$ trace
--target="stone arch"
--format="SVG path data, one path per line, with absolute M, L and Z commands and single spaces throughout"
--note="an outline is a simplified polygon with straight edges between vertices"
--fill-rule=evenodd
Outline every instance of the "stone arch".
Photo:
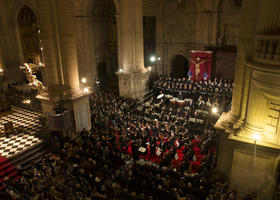
M 82 15 L 88 16 L 92 16 L 92 9 L 96 0 L 88 0 L 88 2 L 86 2 L 82 5 L 81 14 Z M 116 14 L 119 14 L 120 12 L 120 5 L 119 0 L 112 0 L 112 1 L 114 4 L 116 12 Z
M 22 0 L 20 1 L 16 1 L 15 5 L 13 6 L 9 12 L 9 13 L 13 13 L 14 14 L 12 18 L 13 21 L 16 22 L 17 22 L 17 18 L 22 8 L 25 6 L 29 7 L 33 12 L 36 16 L 39 21 L 39 13 L 36 7 L 34 1 L 33 3 L 30 1 L 26 0 Z
M 188 75 L 189 67 L 190 65 L 188 60 L 186 56 L 181 54 L 177 54 L 171 58 L 171 62 L 170 64 L 171 68 L 170 72 L 171 70 L 170 76 L 173 77 L 187 77 Z
M 33 11 L 37 18 L 39 18 L 38 10 L 36 4 L 36 0 L 10 0 L 4 2 L 2 8 L 1 12 L 3 12 L 5 17 L 5 23 L 3 23 L 3 29 L 0 31 L 3 31 L 3 43 L 2 48 L 4 49 L 8 45 L 10 46 L 8 51 L 2 51 L 2 53 L 4 60 L 3 64 L 6 72 L 7 79 L 12 80 L 22 81 L 24 76 L 23 76 L 21 71 L 19 70 L 18 65 L 23 63 L 24 59 L 19 30 L 17 19 L 19 13 L 23 6 L 27 6 Z
M 117 0 L 109 0 L 105 1 L 93 0 L 89 0 L 86 4 L 87 9 L 83 9 L 87 16 L 95 16 L 88 19 L 89 23 L 88 22 L 89 37 L 92 37 L 93 42 L 91 46 L 89 51 L 92 51 L 94 55 L 93 66 L 92 66 L 94 73 L 95 79 L 98 79 L 100 83 L 100 86 L 110 85 L 110 87 L 105 87 L 108 88 L 113 87 L 117 93 L 118 87 L 118 81 L 117 76 L 115 73 L 118 69 L 118 29 L 117 25 L 118 25 L 116 17 L 119 9 L 119 5 Z
M 23 51 L 24 57 L 24 62 L 32 63 L 36 63 L 37 64 L 42 63 L 42 56 L 40 48 L 41 48 L 41 45 L 39 37 L 39 19 L 30 7 L 26 5 L 24 5 L 20 10 L 17 17 L 17 22 L 19 30 L 21 43 L 21 47 Z
M 31 1 L 26 0 L 22 0 L 20 1 L 15 1 L 15 4 L 10 7 L 10 11 L 7 13 L 12 13 L 14 14 L 10 16 L 10 21 L 15 25 L 14 28 L 15 34 L 18 50 L 18 52 L 21 62 L 24 62 L 23 47 L 22 48 L 20 33 L 18 23 L 18 17 L 20 13 L 21 10 L 26 6 L 32 10 L 32 11 L 35 15 L 39 24 L 39 14 L 34 2 L 32 4 Z

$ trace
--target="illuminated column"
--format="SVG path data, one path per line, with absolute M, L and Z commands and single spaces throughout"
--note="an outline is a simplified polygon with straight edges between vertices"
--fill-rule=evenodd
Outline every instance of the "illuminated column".
M 76 40 L 77 50 L 77 54 L 79 73 L 80 81 L 83 77 L 87 79 L 87 84 L 91 86 L 93 86 L 96 79 L 97 74 L 96 73 L 96 69 L 97 67 L 95 61 L 95 57 L 94 46 L 93 48 L 94 43 L 93 36 L 94 36 L 93 29 L 88 27 L 92 27 L 92 17 L 88 16 L 75 16 L 76 27 L 77 31 Z
M 259 1 L 251 0 L 243 0 L 240 36 L 238 47 L 232 108 L 229 115 L 223 114 L 215 126 L 218 130 L 220 136 L 218 166 L 218 171 L 226 174 L 231 187 L 244 196 L 256 191 L 257 198 L 262 200 L 269 199 L 273 199 L 274 192 L 278 180 L 280 152 L 280 49 L 280 29 L 279 31 L 280 17 L 279 13 L 280 7 L 280 0 Z M 236 121 L 235 126 L 225 126 L 228 124 L 232 124 Z
M 74 29 L 72 15 L 72 5 L 63 0 L 64 1 L 48 1 L 42 0 L 39 4 L 41 37 L 46 68 L 45 67 L 46 75 L 46 82 L 49 89 L 49 95 L 56 95 L 57 91 L 59 93 L 62 89 L 72 94 L 79 89 L 79 81 L 77 63 L 77 57 L 76 53 Z
M 77 60 L 75 30 L 73 12 L 73 4 L 67 0 L 61 0 L 57 1 L 51 0 L 40 0 L 38 4 L 40 19 L 40 26 L 41 36 L 45 66 L 46 82 L 48 88 L 47 95 L 42 95 L 38 97 L 41 100 L 44 112 L 49 113 L 54 113 L 53 108 L 55 103 L 59 102 L 62 98 L 67 100 L 69 103 L 68 107 L 74 115 L 76 131 L 81 131 L 83 128 L 90 129 L 90 117 L 88 95 L 84 93 L 80 87 Z
M 280 17 L 279 13 L 280 5 L 280 1 L 274 0 L 269 0 L 265 2 L 260 2 L 260 7 L 264 8 L 259 11 L 261 16 L 257 24 L 257 31 L 254 49 L 254 53 L 252 59 L 247 61 L 249 67 L 252 75 L 250 81 L 250 86 L 247 110 L 245 118 L 245 128 L 239 132 L 242 136 L 251 138 L 253 134 L 260 134 L 263 145 L 280 145 L 279 141 L 280 139 L 279 133 L 280 123 L 280 96 L 279 98 L 280 90 L 280 50 L 280 33 L 279 29 Z
M 244 121 L 248 95 L 248 89 L 250 77 L 250 69 L 246 65 L 246 59 L 252 58 L 253 50 L 254 39 L 255 29 L 255 24 L 254 22 L 256 19 L 258 2 L 253 0 L 248 0 L 243 2 L 242 6 L 242 10 L 240 30 L 237 52 L 234 81 L 234 87 L 232 99 L 232 104 L 230 112 L 223 116 L 223 120 L 222 124 L 226 124 L 230 123 L 231 124 L 235 123 L 235 126 L 240 126 Z
M 118 36 L 119 56 L 119 72 L 117 72 L 119 79 L 119 91 L 121 96 L 124 96 L 136 98 L 142 98 L 143 93 L 147 90 L 147 84 L 149 72 L 144 66 L 143 38 L 143 4 L 142 0 L 121 0 L 119 8 L 119 15 L 117 15 Z

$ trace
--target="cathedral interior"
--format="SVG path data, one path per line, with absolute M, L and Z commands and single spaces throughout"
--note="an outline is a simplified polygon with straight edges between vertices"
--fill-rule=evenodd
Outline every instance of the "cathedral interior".
M 198 200 L 280 200 L 280 0 L 64 0 L 0 0 L 0 199 L 73 199 Z

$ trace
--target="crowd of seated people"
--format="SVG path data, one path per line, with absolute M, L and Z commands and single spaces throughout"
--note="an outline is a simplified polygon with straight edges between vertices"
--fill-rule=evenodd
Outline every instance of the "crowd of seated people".
M 104 137 L 114 138 L 113 134 L 102 135 L 91 131 L 82 131 L 80 141 L 74 141 L 67 139 L 60 140 L 60 147 L 53 152 L 45 155 L 40 162 L 25 170 L 20 170 L 21 177 L 19 181 L 8 180 L 5 182 L 6 188 L 0 194 L 0 199 L 18 199 L 22 200 L 29 199 L 116 199 L 126 200 L 129 199 L 134 200 L 155 199 L 162 200 L 166 199 L 171 200 L 175 199 L 198 200 L 202 200 L 208 198 L 209 200 L 230 199 L 236 199 L 236 194 L 228 190 L 227 186 L 220 183 L 206 171 L 199 173 L 192 173 L 187 171 L 181 172 L 165 167 L 161 167 L 150 162 L 140 161 L 135 163 L 127 156 L 119 151 L 116 143 L 112 140 L 104 140 Z
M 179 99 L 191 98 L 196 102 L 200 96 L 204 99 L 201 100 L 212 102 L 218 104 L 222 106 L 227 106 L 230 102 L 232 94 L 233 86 L 234 85 L 231 80 L 226 80 L 220 79 L 218 82 L 217 78 L 205 80 L 197 82 L 192 81 L 190 77 L 188 78 L 180 78 L 160 77 L 159 80 L 155 81 L 154 86 L 155 91 L 156 90 L 157 94 L 164 93 L 162 94 L 167 94 L 181 98 Z
M 80 143 L 61 141 L 61 148 L 51 154 L 47 155 L 31 169 L 24 171 L 19 184 L 8 183 L 6 196 L 21 199 L 29 199 L 30 196 L 36 199 L 84 199 L 88 198 L 95 199 L 184 199 L 189 200 L 210 199 L 237 199 L 236 194 L 228 190 L 224 185 L 218 184 L 212 175 L 215 168 L 217 137 L 216 133 L 209 124 L 186 120 L 185 124 L 175 123 L 171 120 L 161 120 L 144 116 L 142 111 L 130 112 L 136 106 L 136 101 L 110 93 L 96 92 L 90 97 L 91 117 L 92 127 L 91 131 L 82 131 Z M 197 104 L 197 100 L 193 100 L 194 105 L 188 112 L 201 108 Z M 183 109 L 177 105 L 167 105 L 171 108 Z

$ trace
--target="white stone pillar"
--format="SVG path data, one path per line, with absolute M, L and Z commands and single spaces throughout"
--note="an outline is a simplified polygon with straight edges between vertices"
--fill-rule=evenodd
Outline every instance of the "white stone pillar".
M 232 104 L 230 112 L 226 116 L 223 120 L 224 124 L 228 123 L 232 124 L 236 122 L 235 126 L 239 126 L 243 123 L 245 116 L 247 103 L 249 82 L 251 73 L 249 69 L 246 64 L 246 60 L 252 57 L 253 53 L 253 49 L 254 39 L 256 29 L 255 23 L 257 12 L 258 2 L 253 0 L 243 1 L 241 16 L 241 22 L 239 34 L 239 39 L 237 53 L 234 81 L 234 87 L 232 99 Z
M 118 38 L 119 50 L 119 68 L 121 71 L 117 72 L 119 79 L 119 91 L 121 96 L 124 96 L 136 98 L 142 98 L 143 93 L 147 91 L 148 85 L 147 83 L 148 79 L 149 71 L 144 68 L 143 36 L 143 0 L 120 0 L 119 11 L 119 15 L 117 15 Z
M 88 80 L 87 81 L 86 85 L 93 86 L 97 76 L 96 68 L 97 68 L 95 61 L 94 42 L 94 35 L 92 26 L 92 17 L 90 16 L 77 16 L 75 17 L 76 27 L 76 36 L 77 54 L 79 73 L 79 79 L 85 78 Z
M 250 0 L 244 0 L 242 7 L 242 21 L 238 49 L 232 107 L 230 113 L 235 119 L 239 119 L 241 125 L 238 129 L 233 126 L 233 128 L 222 127 L 226 129 L 225 133 L 220 133 L 218 171 L 227 173 L 230 182 L 230 186 L 240 194 L 245 196 L 255 191 L 258 199 L 274 199 L 273 193 L 277 186 L 277 175 L 279 172 L 280 134 L 280 60 L 276 59 L 278 41 L 280 41 L 279 24 L 279 16 L 280 2 L 277 0 L 260 1 Z M 226 153 L 222 152 L 224 149 Z
M 44 112 L 53 113 L 53 106 L 63 98 L 68 100 L 68 107 L 73 116 L 75 128 L 77 132 L 84 128 L 88 129 L 91 127 L 90 118 L 88 95 L 82 92 L 84 91 L 80 87 L 77 60 L 75 30 L 75 22 L 73 14 L 73 4 L 67 0 L 62 0 L 58 1 L 52 0 L 40 0 L 38 4 L 40 19 L 40 27 L 45 65 L 46 82 L 48 87 L 47 96 L 40 96 Z

